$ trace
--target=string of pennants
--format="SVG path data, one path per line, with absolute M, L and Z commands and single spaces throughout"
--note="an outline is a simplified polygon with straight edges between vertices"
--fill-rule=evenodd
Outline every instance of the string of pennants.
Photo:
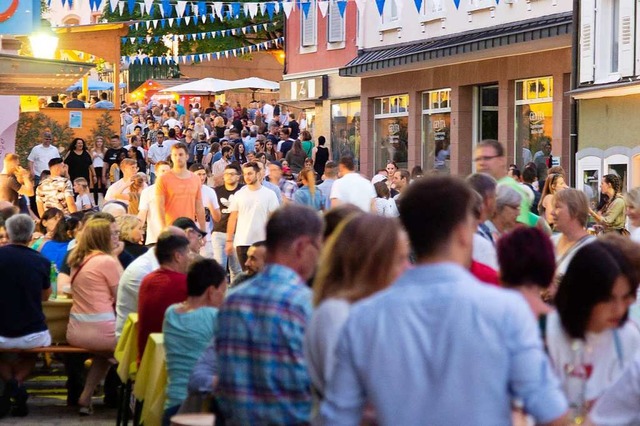
M 263 31 L 267 31 L 271 28 L 277 27 L 278 23 L 262 23 L 248 26 L 230 29 L 183 34 L 174 35 L 168 39 L 174 41 L 195 40 L 204 40 L 209 38 L 228 37 L 232 35 L 236 35 L 253 33 L 257 33 Z M 128 42 L 132 44 L 141 44 L 146 40 L 148 44 L 152 40 L 158 42 L 161 38 L 163 39 L 170 36 L 163 36 L 129 37 L 122 37 L 121 40 L 124 45 Z M 159 19 L 152 21 L 145 21 L 147 30 L 151 27 L 157 28 Z M 144 23 L 138 22 L 129 27 L 135 27 L 136 31 Z M 170 27 L 173 23 L 169 23 Z
M 284 36 L 279 38 L 266 41 L 261 43 L 228 50 L 208 53 L 198 53 L 174 56 L 153 56 L 141 55 L 125 56 L 121 59 L 127 64 L 140 64 L 159 65 L 183 63 L 197 63 L 214 59 L 218 59 L 235 57 L 263 50 L 265 51 L 273 48 L 277 48 L 282 46 L 284 42 Z
M 209 20 L 213 22 L 216 18 L 222 21 L 237 19 L 242 15 L 252 19 L 259 15 L 273 19 L 273 16 L 282 10 L 288 19 L 292 11 L 297 7 L 307 16 L 313 4 L 316 4 L 322 16 L 326 16 L 330 3 L 335 3 L 342 17 L 346 9 L 347 2 L 355 2 L 359 11 L 362 12 L 364 5 L 372 0 L 283 0 L 245 3 L 237 2 L 225 2 L 206 0 L 196 0 L 192 1 L 180 0 L 54 0 L 69 5 L 70 9 L 75 3 L 88 1 L 92 10 L 99 10 L 102 6 L 103 1 L 108 2 L 112 12 L 118 11 L 121 16 L 126 8 L 130 14 L 134 13 L 137 4 L 142 16 L 153 14 L 157 6 L 163 19 L 177 18 L 190 18 L 189 21 L 197 22 L 199 18 L 203 23 Z M 404 7 L 404 0 L 373 0 L 380 15 L 381 17 L 387 1 L 394 1 L 400 10 Z M 417 10 L 421 12 L 423 0 L 413 0 Z M 459 8 L 460 0 L 453 0 L 454 5 Z M 50 7 L 52 0 L 47 0 Z

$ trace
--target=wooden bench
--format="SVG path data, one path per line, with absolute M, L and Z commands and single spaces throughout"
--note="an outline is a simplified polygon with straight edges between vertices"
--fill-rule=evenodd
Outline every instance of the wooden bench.
M 16 349 L 14 348 L 10 349 L 0 348 L 0 353 L 33 353 L 37 354 L 42 353 L 54 353 L 58 354 L 81 353 L 91 353 L 91 351 L 83 348 L 66 345 L 51 345 L 53 346 L 39 347 L 27 349 Z

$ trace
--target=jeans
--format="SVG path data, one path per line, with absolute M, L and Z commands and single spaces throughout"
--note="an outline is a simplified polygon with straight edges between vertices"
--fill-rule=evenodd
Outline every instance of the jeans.
M 239 262 L 236 254 L 235 249 L 230 257 L 225 253 L 226 233 L 222 232 L 212 232 L 211 236 L 212 240 L 211 242 L 213 246 L 213 257 L 226 271 L 228 262 L 228 266 L 231 282 L 235 279 L 236 275 L 242 272 L 242 268 Z

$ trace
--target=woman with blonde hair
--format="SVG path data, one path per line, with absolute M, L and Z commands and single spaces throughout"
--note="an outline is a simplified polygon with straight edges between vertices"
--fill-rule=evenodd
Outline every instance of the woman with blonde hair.
M 630 235 L 631 239 L 636 242 L 640 242 L 640 187 L 631 190 L 627 193 L 625 197 L 626 205 L 626 213 L 633 230 Z
M 216 116 L 213 121 L 213 128 L 214 126 L 215 135 L 218 139 L 222 139 L 225 135 L 225 130 L 227 129 L 224 118 L 221 116 Z
M 567 186 L 562 175 L 558 173 L 553 173 L 548 175 L 545 181 L 538 207 L 539 214 L 546 220 L 549 225 L 553 228 L 554 224 L 553 218 L 551 214 L 553 199 L 554 195 L 560 191 L 567 188 Z
M 85 382 L 84 389 L 78 400 L 81 415 L 92 415 L 91 400 L 96 387 L 102 379 L 104 379 L 111 364 L 110 360 L 116 345 L 115 326 L 116 319 L 114 309 L 118 283 L 123 271 L 119 262 L 112 254 L 118 243 L 119 232 L 116 224 L 100 217 L 88 221 L 79 236 L 77 246 L 69 253 L 68 262 L 71 269 L 71 288 L 73 299 L 67 331 L 67 341 L 73 346 L 80 347 L 88 350 L 95 355 Z
M 331 375 L 334 362 L 334 351 L 338 336 L 347 318 L 352 304 L 388 287 L 409 265 L 409 245 L 407 237 L 397 220 L 366 213 L 353 215 L 343 220 L 328 239 L 321 254 L 318 272 L 314 282 L 314 301 L 315 309 L 305 335 L 305 353 L 313 386 L 319 395 L 324 394 L 325 386 Z M 367 255 L 363 256 L 353 247 L 367 247 Z
M 306 205 L 316 210 L 320 211 L 324 210 L 326 202 L 325 196 L 320 189 L 316 187 L 315 180 L 315 170 L 306 168 L 299 173 L 299 178 L 303 186 L 298 189 L 294 194 L 294 202 L 298 204 Z
M 146 175 L 139 173 L 132 177 L 131 183 L 129 187 L 129 191 L 128 195 L 129 199 L 128 210 L 128 214 L 137 215 L 139 211 L 140 196 L 142 191 L 145 187 L 146 183 Z
M 120 239 L 124 244 L 125 250 L 135 258 L 136 258 L 145 253 L 149 249 L 142 244 L 143 240 L 142 223 L 140 219 L 135 215 L 127 214 L 116 218 L 116 223 L 120 230 Z

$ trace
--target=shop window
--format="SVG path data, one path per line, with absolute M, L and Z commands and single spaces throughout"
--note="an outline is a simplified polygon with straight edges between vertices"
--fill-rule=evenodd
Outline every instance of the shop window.
M 382 17 L 383 19 L 383 23 L 386 24 L 392 23 L 398 21 L 399 17 L 399 13 L 397 4 L 395 0 L 388 0 L 385 4 Z
M 408 168 L 408 95 L 397 95 L 374 99 L 374 119 L 375 123 L 374 128 L 374 163 L 376 169 L 385 168 L 386 164 L 391 161 L 395 161 L 399 168 Z
M 306 2 L 311 4 L 308 12 L 305 17 L 304 11 L 300 10 L 301 22 L 301 41 L 302 47 L 311 47 L 316 45 L 317 33 L 317 9 L 316 5 L 315 0 L 307 0 Z
M 450 97 L 451 93 L 451 89 L 444 89 L 440 90 L 423 92 L 422 97 L 422 166 L 425 171 L 433 170 L 439 172 L 448 174 L 450 171 L 450 127 L 451 105 Z
M 622 185 L 622 193 L 626 193 L 628 190 L 628 186 L 629 176 L 628 172 L 629 166 L 629 158 L 627 155 L 619 154 L 614 154 L 604 159 L 604 170 L 607 172 L 604 174 L 614 174 L 620 177 Z
M 357 100 L 332 103 L 331 107 L 331 148 L 333 160 L 337 162 L 342 156 L 350 156 L 353 158 L 357 168 L 359 171 L 360 157 L 360 120 L 361 102 Z
M 538 169 L 538 178 L 541 184 L 546 177 L 551 153 L 551 145 L 553 129 L 553 77 L 543 77 L 516 81 L 515 86 L 516 97 L 515 102 L 515 162 L 521 170 L 528 162 L 534 162 Z
M 498 103 L 498 85 L 493 86 L 485 86 L 479 88 L 479 111 L 480 115 L 478 132 L 479 140 L 492 139 L 498 139 L 498 118 L 499 114 Z

